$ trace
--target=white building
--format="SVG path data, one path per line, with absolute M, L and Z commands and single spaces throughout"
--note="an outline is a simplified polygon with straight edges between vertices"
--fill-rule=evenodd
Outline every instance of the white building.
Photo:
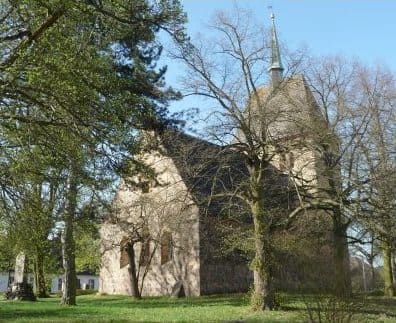
M 82 273 L 77 273 L 77 289 L 91 289 L 95 290 L 99 289 L 99 276 L 94 275 L 89 272 L 80 272 Z M 51 293 L 54 293 L 62 291 L 63 287 L 63 275 L 58 275 L 54 277 L 53 276 L 51 283 Z
M 94 275 L 88 272 L 82 272 L 77 274 L 77 289 L 90 289 L 99 290 L 99 276 Z M 5 292 L 10 285 L 14 282 L 14 270 L 6 272 L 0 272 L 0 292 Z M 62 291 L 63 282 L 63 275 L 58 275 L 53 277 L 51 283 L 51 293 L 55 293 L 61 291 Z M 28 274 L 28 281 L 30 284 L 34 284 L 34 278 L 33 274 Z
M 10 285 L 14 282 L 14 271 L 12 270 L 13 271 L 4 272 L 0 272 L 0 292 L 5 292 Z M 34 278 L 33 274 L 29 274 L 28 277 L 28 282 L 31 284 L 35 283 L 34 282 Z
M 13 272 L 9 271 L 11 272 L 0 272 L 0 292 L 5 292 L 10 284 L 11 284 L 14 279 L 14 272 L 12 271 Z

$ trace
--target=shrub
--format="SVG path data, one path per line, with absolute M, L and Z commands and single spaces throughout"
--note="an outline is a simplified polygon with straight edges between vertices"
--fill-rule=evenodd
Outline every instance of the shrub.
M 342 298 L 334 296 L 322 295 L 314 295 L 313 297 L 307 298 L 304 300 L 307 317 L 309 322 L 314 323 L 347 323 L 354 322 L 355 316 L 364 308 L 364 303 L 361 299 L 351 298 Z M 358 322 L 362 322 L 361 317 Z

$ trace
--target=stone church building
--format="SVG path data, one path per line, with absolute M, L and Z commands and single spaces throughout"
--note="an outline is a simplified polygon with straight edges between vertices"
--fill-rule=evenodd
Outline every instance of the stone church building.
M 243 246 L 249 243 L 248 229 L 252 226 L 249 211 L 231 193 L 246 188 L 248 172 L 241 155 L 237 151 L 202 140 L 174 130 L 168 130 L 150 139 L 158 141 L 158 148 L 141 156 L 142 162 L 150 167 L 155 177 L 138 176 L 122 182 L 114 200 L 114 212 L 102 225 L 101 231 L 102 249 L 102 264 L 100 274 L 100 292 L 111 294 L 131 294 L 130 265 L 128 255 L 123 247 L 126 240 L 135 237 L 134 251 L 139 285 L 143 295 L 170 295 L 176 292 L 191 296 L 209 294 L 247 291 L 252 283 L 253 275 L 248 266 L 250 253 Z M 303 77 L 299 75 L 286 79 L 282 78 L 282 67 L 274 23 L 272 36 L 272 61 L 269 70 L 273 84 L 260 89 L 260 97 L 276 110 L 277 119 L 272 122 L 273 135 L 291 141 L 308 124 L 314 124 L 323 130 L 320 113 L 312 94 Z M 316 194 L 315 187 L 321 186 L 320 161 L 312 150 L 305 147 L 295 146 L 275 156 L 267 175 L 267 200 L 279 213 L 291 212 L 298 202 L 295 187 L 303 181 L 310 184 L 309 194 Z M 294 233 L 290 235 L 279 233 L 279 245 L 289 245 L 289 252 L 279 251 L 283 264 L 277 277 L 280 288 L 298 288 L 298 284 L 307 279 L 306 271 L 313 272 L 312 267 L 305 271 L 299 262 L 304 255 L 313 266 L 325 268 L 324 259 L 330 257 L 329 243 L 323 241 L 327 233 L 319 214 L 307 215 L 294 223 Z M 246 112 L 251 121 L 252 130 L 257 125 L 259 111 L 253 108 Z M 283 90 L 274 94 L 272 90 L 274 83 L 282 85 Z M 227 243 L 227 236 L 240 243 L 240 247 Z M 242 143 L 245 139 L 238 132 L 235 137 Z M 294 174 L 295 182 L 290 180 L 290 171 Z M 307 242 L 303 237 L 309 236 L 313 238 Z M 313 140 L 308 134 L 305 140 Z

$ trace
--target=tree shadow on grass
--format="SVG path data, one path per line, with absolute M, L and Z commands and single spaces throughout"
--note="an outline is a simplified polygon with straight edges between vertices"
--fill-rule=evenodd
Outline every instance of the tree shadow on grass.
M 396 298 L 390 299 L 383 298 L 379 299 L 378 298 L 374 299 L 365 299 L 364 301 L 367 306 L 361 312 L 366 314 L 381 315 L 385 315 L 388 317 L 396 317 Z
M 78 302 L 81 304 L 87 304 L 107 306 L 122 308 L 131 308 L 131 307 L 143 309 L 147 308 L 176 307 L 199 307 L 222 306 L 236 306 L 238 307 L 247 305 L 247 303 L 243 296 L 220 296 L 215 296 L 192 297 L 184 298 L 146 297 L 140 300 L 135 300 L 131 298 L 119 296 L 121 297 L 98 296 L 97 298 L 82 299 Z
M 392 306 L 396 312 L 396 298 L 391 298 L 393 299 L 387 298 L 378 298 L 372 299 L 374 298 L 368 298 L 366 301 L 367 303 L 375 305 L 388 306 Z
M 64 310 L 60 307 L 51 309 L 46 308 L 45 310 L 41 309 L 36 309 L 32 307 L 21 309 L 16 310 L 12 307 L 5 309 L 0 309 L 0 322 L 7 320 L 13 320 L 29 318 L 33 322 L 37 321 L 35 319 L 43 318 L 47 319 L 65 318 L 72 317 L 74 313 L 71 308 L 69 312 Z
M 53 299 L 39 300 L 36 302 L 26 302 L 6 301 L 0 302 L 0 321 L 29 320 L 33 322 L 42 320 L 65 321 L 88 321 L 90 318 L 95 321 L 95 317 L 101 317 L 102 320 L 108 321 L 114 318 L 114 321 L 121 322 L 114 315 L 120 312 L 139 310 L 148 310 L 162 308 L 170 308 L 175 311 L 181 308 L 212 307 L 221 306 L 243 307 L 247 304 L 245 299 L 239 295 L 237 296 L 214 296 L 196 297 L 176 299 L 174 298 L 155 297 L 145 298 L 138 300 L 123 296 L 94 296 L 86 297 L 82 296 L 77 298 L 77 306 L 73 307 L 67 307 L 59 305 L 59 299 Z

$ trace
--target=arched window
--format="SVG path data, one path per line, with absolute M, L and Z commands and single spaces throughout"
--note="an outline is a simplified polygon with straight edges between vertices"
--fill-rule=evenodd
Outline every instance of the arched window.
M 150 262 L 151 258 L 150 241 L 151 241 L 150 236 L 150 231 L 148 225 L 145 223 L 143 226 L 141 234 L 141 238 L 140 243 L 141 241 L 141 247 L 139 259 L 139 266 L 148 266 Z
M 127 248 L 128 239 L 127 238 L 123 238 L 120 244 L 120 268 L 122 268 L 128 265 L 129 263 Z
M 162 235 L 161 240 L 161 265 L 162 265 L 168 262 L 172 259 L 173 254 L 172 243 L 172 236 L 170 232 L 165 231 Z
M 145 266 L 149 265 L 150 259 L 150 240 L 148 235 L 145 240 L 142 242 L 141 247 L 141 251 L 140 255 L 139 264 L 141 266 Z

